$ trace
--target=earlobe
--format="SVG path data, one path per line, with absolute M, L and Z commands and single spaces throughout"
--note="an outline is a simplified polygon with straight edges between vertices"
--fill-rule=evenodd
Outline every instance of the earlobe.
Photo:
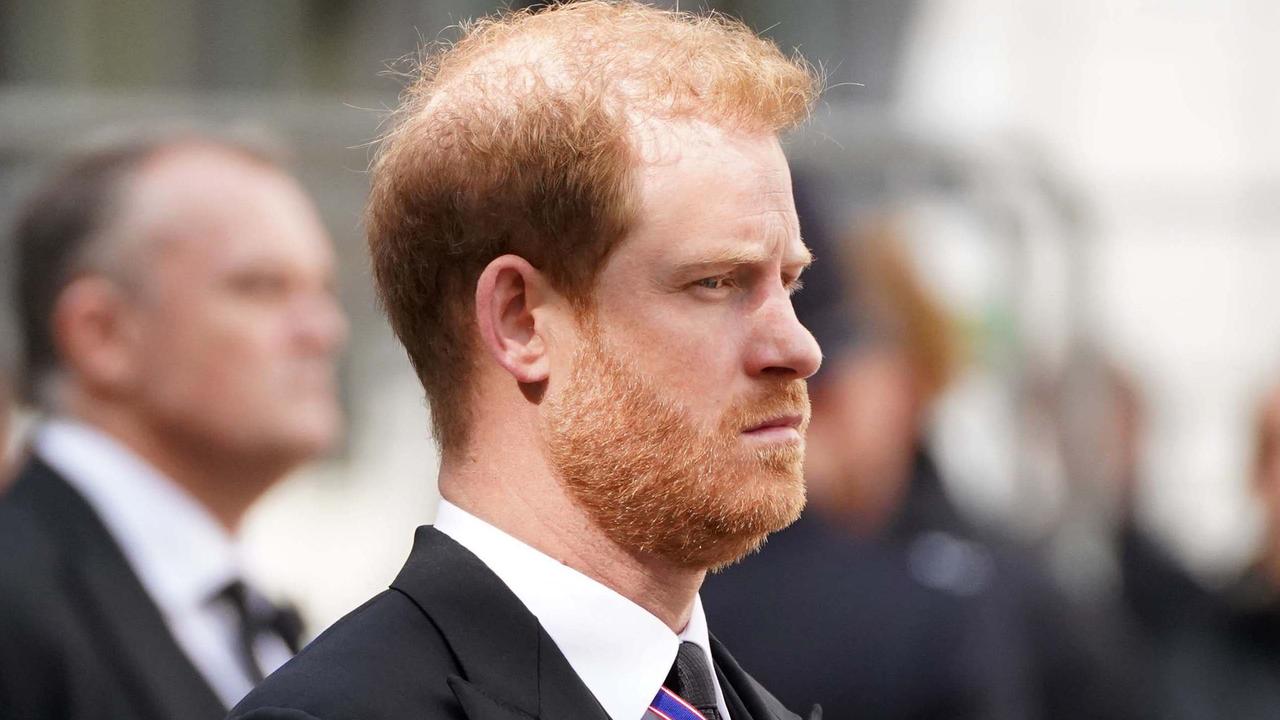
M 475 304 L 477 328 L 485 351 L 521 385 L 544 383 L 550 372 L 544 329 L 538 322 L 540 311 L 553 292 L 540 272 L 520 256 L 503 255 L 490 262 L 477 280 Z

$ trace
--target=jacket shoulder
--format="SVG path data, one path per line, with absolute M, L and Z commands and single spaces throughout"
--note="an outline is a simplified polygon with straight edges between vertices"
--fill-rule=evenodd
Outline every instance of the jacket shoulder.
M 65 582 L 70 553 L 54 524 L 56 520 L 47 516 L 33 499 L 28 486 L 37 479 L 25 470 L 0 500 L 0 634 L 6 639 L 0 648 L 29 658 L 48 646 L 56 646 L 75 625 L 70 616 L 70 594 Z
M 13 481 L 12 485 L 0 496 L 0 568 L 23 570 L 26 575 L 36 572 L 47 571 L 57 563 L 62 550 L 62 539 L 53 526 L 54 521 L 40 504 L 38 484 L 48 481 L 28 468 L 24 468 Z M 0 580 L 11 574 L 0 573 Z
M 66 581 L 71 557 L 60 536 L 43 513 L 25 497 L 8 495 L 0 501 L 0 717 L 128 717 L 121 705 L 126 702 L 112 686 L 92 636 L 86 627 Z
M 460 673 L 457 662 L 439 630 L 414 602 L 402 592 L 393 589 L 382 592 L 334 624 L 255 689 L 232 710 L 230 720 L 324 720 L 357 717 L 370 720 L 393 720 L 401 718 L 466 718 L 446 678 Z

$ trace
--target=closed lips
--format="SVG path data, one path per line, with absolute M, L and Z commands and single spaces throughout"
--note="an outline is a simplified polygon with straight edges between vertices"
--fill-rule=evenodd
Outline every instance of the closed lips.
M 798 429 L 802 421 L 802 416 L 798 414 L 773 418 L 748 428 L 743 431 L 748 433 L 761 431 L 773 428 L 789 428 Z

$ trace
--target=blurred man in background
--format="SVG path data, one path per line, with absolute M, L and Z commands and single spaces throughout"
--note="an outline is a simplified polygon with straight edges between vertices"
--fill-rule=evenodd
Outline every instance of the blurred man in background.
M 1253 490 L 1263 512 L 1263 533 L 1255 561 L 1246 574 L 1240 589 L 1240 599 L 1256 609 L 1266 608 L 1276 626 L 1270 633 L 1272 641 L 1280 641 L 1280 386 L 1275 386 L 1265 394 L 1258 408 L 1255 424 L 1253 475 Z M 1280 643 L 1270 653 L 1275 657 L 1280 657 Z
M 12 397 L 8 375 L 0 371 L 0 494 L 6 488 L 11 478 L 11 473 L 9 452 L 12 414 Z
M 806 276 L 806 289 L 796 297 L 797 315 L 817 336 L 828 358 L 812 383 L 813 415 L 805 467 L 811 502 L 802 519 L 773 538 L 760 553 L 708 580 L 707 610 L 720 618 L 717 631 L 784 701 L 810 697 L 834 718 L 1032 720 L 1040 718 L 1134 717 L 1119 690 L 1089 666 L 1095 656 L 1072 637 L 1077 622 L 1049 579 L 1008 548 L 975 529 L 954 505 L 928 446 L 927 429 L 932 407 L 959 367 L 962 349 L 948 313 L 917 274 L 905 244 L 891 221 L 872 222 L 833 243 L 816 211 L 799 191 L 797 200 L 807 241 L 822 260 Z
M 1210 603 L 1182 603 L 1177 616 L 1160 626 L 1151 638 L 1160 673 L 1160 716 L 1172 720 L 1214 720 L 1221 718 L 1256 720 L 1275 717 L 1280 703 L 1280 387 L 1271 387 L 1262 397 L 1255 413 L 1252 488 L 1262 515 L 1262 532 L 1255 558 L 1237 580 L 1213 595 Z
M 347 329 L 332 289 L 334 261 L 328 237 L 304 190 L 262 151 L 236 142 L 191 134 L 116 144 L 76 157 L 29 200 L 17 226 L 17 305 L 24 344 L 25 396 L 48 418 L 38 426 L 16 481 L 0 502 L 0 716 L 17 718 L 216 719 L 297 648 L 298 617 L 275 607 L 244 581 L 235 534 L 249 506 L 286 473 L 330 448 L 341 433 L 333 364 Z

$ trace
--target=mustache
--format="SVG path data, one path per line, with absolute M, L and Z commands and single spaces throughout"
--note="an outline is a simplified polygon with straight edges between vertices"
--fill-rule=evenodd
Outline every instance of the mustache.
M 735 434 L 742 431 L 782 417 L 797 416 L 801 418 L 800 429 L 802 433 L 808 426 L 811 415 L 811 407 L 805 380 L 791 380 L 772 389 L 760 396 L 742 400 L 731 406 L 724 416 L 724 430 Z

